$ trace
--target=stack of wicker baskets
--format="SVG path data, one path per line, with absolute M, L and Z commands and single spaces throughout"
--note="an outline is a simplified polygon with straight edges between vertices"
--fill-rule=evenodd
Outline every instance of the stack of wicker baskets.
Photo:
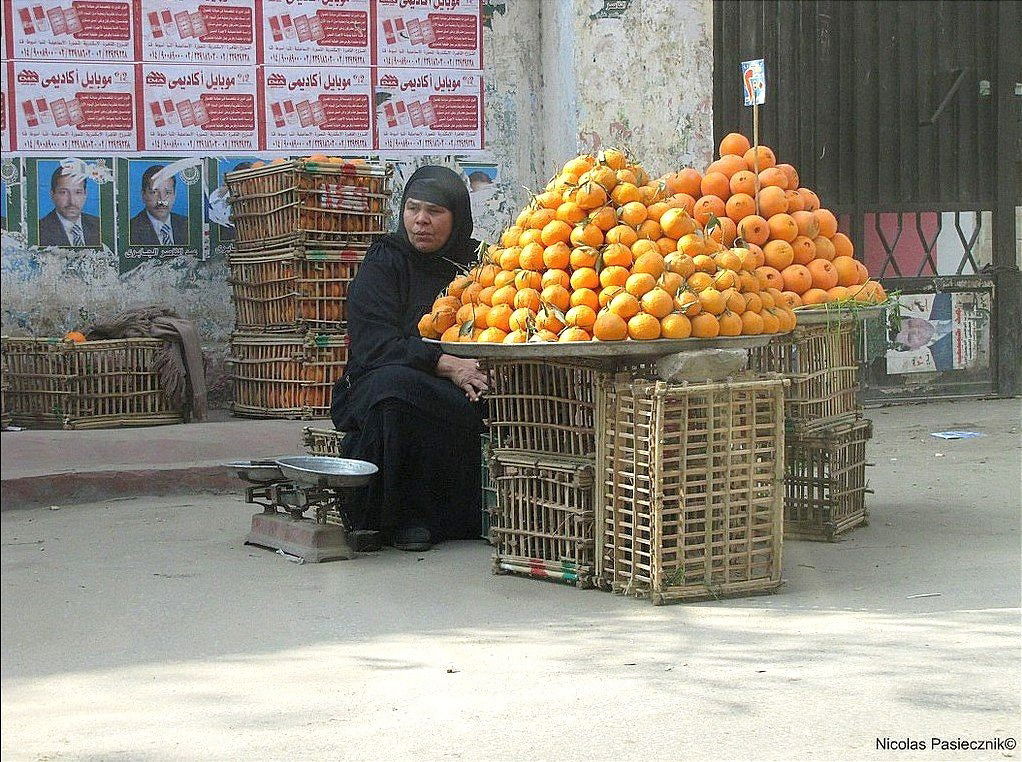
M 362 163 L 315 162 L 299 159 L 288 162 L 230 173 L 225 178 L 229 190 L 236 233 L 236 249 L 229 262 L 237 321 L 231 343 L 235 399 L 233 413 L 247 417 L 320 418 L 328 414 L 332 383 L 342 374 L 347 357 L 345 304 L 350 284 L 373 237 L 385 230 L 392 166 Z
M 768 347 L 752 351 L 751 365 L 759 371 L 782 373 L 790 379 L 791 385 L 786 402 L 784 533 L 786 538 L 834 542 L 851 529 L 867 523 L 866 443 L 872 437 L 872 422 L 863 418 L 859 399 L 861 346 L 860 315 L 825 314 L 820 316 L 800 315 L 799 324 L 792 334 L 775 338 Z

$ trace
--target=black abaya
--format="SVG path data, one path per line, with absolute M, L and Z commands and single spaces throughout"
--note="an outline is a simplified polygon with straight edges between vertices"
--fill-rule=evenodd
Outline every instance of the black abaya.
M 481 403 L 473 403 L 450 381 L 433 374 L 442 350 L 421 340 L 417 328 L 418 319 L 430 309 L 435 298 L 476 255 L 477 243 L 470 238 L 472 223 L 467 187 L 453 171 L 440 167 L 423 167 L 411 177 L 405 191 L 419 179 L 429 178 L 455 216 L 451 237 L 441 251 L 427 255 L 412 248 L 402 223 L 397 233 L 386 236 L 372 245 L 351 286 L 348 299 L 349 364 L 343 377 L 335 385 L 330 413 L 336 428 L 350 432 L 344 443 L 343 456 L 374 462 L 381 472 L 349 501 L 348 513 L 354 528 L 388 530 L 413 526 L 429 527 L 435 541 L 478 537 L 480 526 L 480 461 Z

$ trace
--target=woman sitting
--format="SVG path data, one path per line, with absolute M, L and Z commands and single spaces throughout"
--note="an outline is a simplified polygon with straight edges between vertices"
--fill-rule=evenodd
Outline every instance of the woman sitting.
M 350 362 L 334 389 L 330 415 L 337 429 L 346 431 L 342 455 L 375 463 L 380 469 L 373 482 L 357 491 L 347 505 L 351 529 L 380 530 L 398 549 L 413 551 L 428 550 L 434 542 L 480 536 L 480 434 L 483 430 L 481 394 L 488 387 L 476 361 L 445 355 L 438 345 L 423 342 L 416 327 L 420 317 L 431 309 L 435 297 L 475 259 L 479 244 L 471 236 L 473 224 L 467 187 L 454 170 L 430 165 L 415 171 L 403 191 L 399 229 L 373 243 L 352 283 L 347 304 Z

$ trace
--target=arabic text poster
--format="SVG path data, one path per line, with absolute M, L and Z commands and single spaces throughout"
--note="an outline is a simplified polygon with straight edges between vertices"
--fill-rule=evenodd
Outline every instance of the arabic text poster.
M 133 11 L 134 3 L 129 0 L 5 0 L 4 6 L 10 27 L 7 31 L 13 48 L 11 52 L 14 59 L 131 62 L 136 60 Z
M 382 67 L 396 67 L 480 69 L 482 65 L 481 45 L 482 16 L 479 0 L 376 0 L 375 42 L 376 64 Z
M 79 152 L 83 151 L 132 152 L 138 150 L 134 100 L 136 70 L 134 64 L 95 64 L 15 62 L 13 68 L 13 88 L 16 124 L 13 149 L 23 152 Z
M 256 124 L 256 78 L 252 67 L 159 65 L 146 63 L 143 67 L 144 99 L 142 106 L 145 123 L 145 150 L 207 155 L 211 152 L 253 151 L 258 148 L 258 134 Z
M 483 149 L 482 74 L 476 71 L 446 71 L 403 69 L 378 69 L 375 90 L 376 121 L 379 149 L 391 151 L 447 151 L 460 152 Z
M 331 66 L 354 67 L 369 66 L 372 62 L 370 42 L 370 0 L 348 0 L 340 4 L 335 0 L 262 0 L 262 60 L 267 64 L 297 66 Z
M 335 154 L 339 151 L 368 150 L 374 145 L 371 118 L 371 69 L 275 67 L 267 66 L 263 70 L 263 85 L 265 137 L 265 151 L 315 152 Z
M 140 19 L 143 61 L 155 63 L 218 64 L 227 65 L 255 65 L 257 61 L 255 38 L 255 0 L 175 0 L 171 3 L 164 0 L 142 0 Z

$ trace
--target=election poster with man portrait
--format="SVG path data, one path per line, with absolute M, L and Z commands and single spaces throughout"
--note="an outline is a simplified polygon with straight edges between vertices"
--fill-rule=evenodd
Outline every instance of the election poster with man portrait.
M 114 223 L 113 158 L 89 156 L 54 159 L 26 159 L 26 201 L 27 243 L 32 246 L 69 248 L 81 252 L 114 248 Z
M 145 260 L 178 257 L 204 258 L 202 172 L 200 159 L 148 158 L 144 159 L 117 159 L 117 199 L 120 215 L 117 238 L 122 272 L 132 269 Z

